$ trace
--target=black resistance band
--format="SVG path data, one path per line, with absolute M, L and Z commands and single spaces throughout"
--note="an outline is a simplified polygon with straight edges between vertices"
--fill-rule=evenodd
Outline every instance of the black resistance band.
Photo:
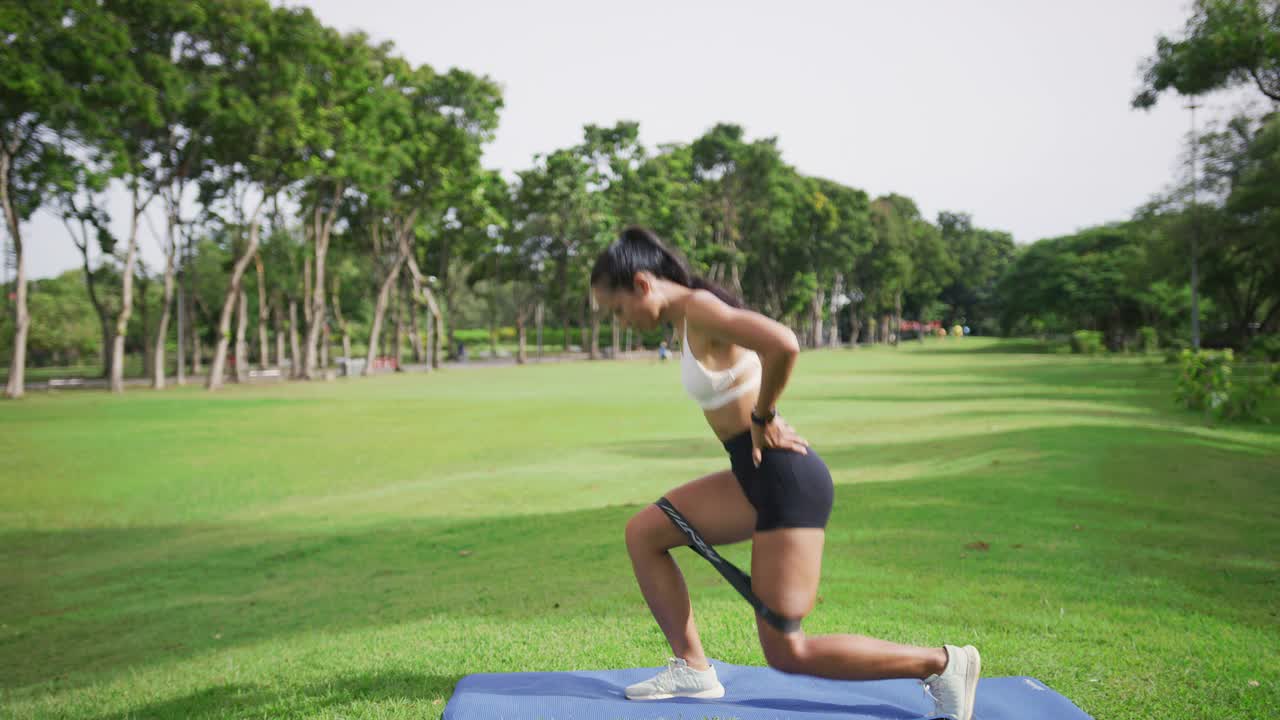
M 751 604 L 758 614 L 774 627 L 785 633 L 796 632 L 800 630 L 801 621 L 797 619 L 788 619 L 765 606 L 752 590 L 750 576 L 722 557 L 708 544 L 666 497 L 662 497 L 655 504 L 666 513 L 669 518 L 691 541 L 689 547 L 711 563 L 720 574 Z

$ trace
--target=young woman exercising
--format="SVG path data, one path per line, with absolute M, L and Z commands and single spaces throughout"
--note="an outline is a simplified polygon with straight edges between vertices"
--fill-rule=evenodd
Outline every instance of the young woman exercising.
M 675 654 L 653 679 L 626 688 L 626 697 L 637 700 L 677 697 L 718 698 L 726 693 L 700 644 L 684 579 L 669 549 L 690 544 L 703 555 L 709 546 L 752 540 L 750 586 L 738 588 L 757 606 L 757 632 L 768 665 L 783 672 L 849 680 L 918 678 L 935 700 L 935 714 L 970 720 L 981 660 L 974 646 L 915 647 L 857 635 L 806 636 L 798 624 L 813 609 L 818 587 L 825 531 L 834 496 L 831 475 L 822 458 L 774 409 L 793 369 L 800 349 L 794 333 L 784 325 L 746 308 L 729 292 L 691 274 L 683 258 L 647 229 L 632 226 L 599 255 L 591 274 L 592 291 L 601 310 L 613 312 L 638 329 L 651 329 L 668 322 L 683 330 L 681 373 L 685 390 L 702 408 L 707 421 L 729 455 L 731 468 L 680 485 L 630 519 L 624 535 L 640 590 Z

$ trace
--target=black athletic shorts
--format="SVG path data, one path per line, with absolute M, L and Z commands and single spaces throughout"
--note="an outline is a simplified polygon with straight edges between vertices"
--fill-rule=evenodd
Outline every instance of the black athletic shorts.
M 722 443 L 730 457 L 732 470 L 750 503 L 757 511 L 756 531 L 784 528 L 810 527 L 825 528 L 832 509 L 834 495 L 832 478 L 826 464 L 812 447 L 807 448 L 807 454 L 774 448 L 762 448 L 762 460 L 759 467 L 754 466 L 752 458 L 752 435 L 750 428 Z

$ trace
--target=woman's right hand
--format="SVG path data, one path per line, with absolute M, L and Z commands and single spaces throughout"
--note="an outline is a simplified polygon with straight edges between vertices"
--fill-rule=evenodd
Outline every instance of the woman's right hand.
M 762 448 L 768 448 L 788 450 L 807 455 L 808 441 L 798 435 L 790 425 L 780 416 L 775 416 L 773 420 L 763 427 L 753 422 L 751 424 L 753 447 L 752 456 L 754 465 L 758 468 L 762 460 Z

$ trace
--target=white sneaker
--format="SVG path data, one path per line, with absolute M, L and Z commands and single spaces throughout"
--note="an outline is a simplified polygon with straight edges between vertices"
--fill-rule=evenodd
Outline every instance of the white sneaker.
M 961 647 L 945 645 L 948 656 L 948 663 L 941 674 L 935 674 L 921 681 L 927 694 L 933 697 L 935 702 L 934 714 L 949 716 L 959 720 L 971 720 L 975 695 L 981 668 L 981 660 L 978 650 L 972 645 Z
M 723 685 L 719 682 L 713 665 L 703 672 L 690 668 L 684 659 L 672 657 L 668 659 L 667 667 L 649 680 L 629 686 L 625 690 L 625 696 L 631 700 L 655 700 L 676 697 L 684 697 L 708 699 L 721 697 L 726 693 Z

